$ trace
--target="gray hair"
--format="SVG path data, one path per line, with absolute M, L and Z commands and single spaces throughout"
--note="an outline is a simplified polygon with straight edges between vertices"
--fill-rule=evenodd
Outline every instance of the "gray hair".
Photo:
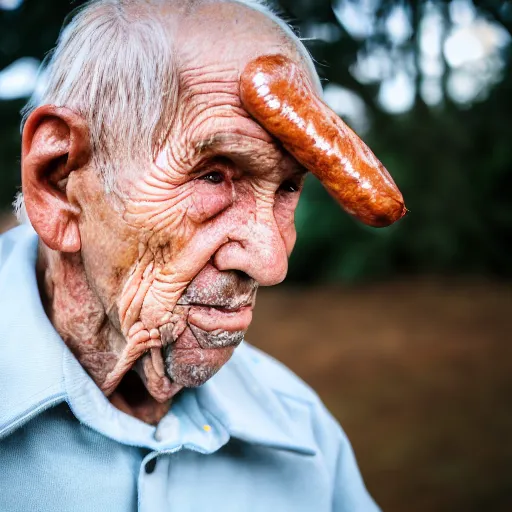
M 29 115 L 39 106 L 46 104 L 65 106 L 81 114 L 89 126 L 93 160 L 107 192 L 114 190 L 116 171 L 119 167 L 129 167 L 150 157 L 154 158 L 166 139 L 176 109 L 178 89 L 175 55 L 172 49 L 172 41 L 159 8 L 169 4 L 169 0 L 91 0 L 72 13 L 69 23 L 62 30 L 56 47 L 46 58 L 40 73 L 40 86 L 23 110 L 22 128 Z M 213 0 L 218 1 L 234 1 L 261 12 L 276 22 L 292 38 L 316 77 L 313 64 L 307 51 L 290 27 L 273 12 L 263 0 Z M 22 193 L 18 193 L 14 203 L 15 212 L 19 221 L 28 222 Z M 188 3 L 191 7 L 212 0 L 186 0 L 181 5 Z

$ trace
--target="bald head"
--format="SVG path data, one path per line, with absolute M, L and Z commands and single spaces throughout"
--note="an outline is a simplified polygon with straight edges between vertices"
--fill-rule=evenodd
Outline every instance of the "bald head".
M 175 32 L 176 49 L 185 61 L 199 58 L 202 52 L 210 53 L 211 58 L 219 61 L 232 60 L 235 55 L 239 62 L 246 62 L 263 54 L 276 53 L 286 53 L 302 63 L 316 77 L 315 71 L 308 53 L 290 27 L 276 16 L 267 8 L 255 2 L 209 0 L 202 2 L 196 2 L 193 10 L 189 10 L 187 15 L 176 17 L 177 23 Z

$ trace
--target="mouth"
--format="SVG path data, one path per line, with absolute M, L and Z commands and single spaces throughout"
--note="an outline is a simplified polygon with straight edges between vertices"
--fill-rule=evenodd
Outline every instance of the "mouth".
M 231 308 L 215 306 L 203 305 L 195 305 L 190 308 L 188 319 L 188 323 L 208 332 L 220 330 L 232 332 L 235 331 L 247 330 L 252 319 L 252 305 L 244 305 L 239 307 Z
M 167 324 L 163 325 L 160 329 L 161 338 L 164 346 L 185 349 L 201 348 L 210 349 L 236 346 L 240 343 L 252 320 L 253 301 L 235 304 L 223 305 L 199 303 L 189 304 L 177 307 L 179 313 Z M 187 330 L 189 335 L 184 336 Z M 196 343 L 192 342 L 191 335 Z
M 247 305 L 234 309 L 233 308 L 215 307 L 204 305 L 198 305 L 191 307 L 188 318 L 188 324 L 198 343 L 203 348 L 220 348 L 232 346 L 237 346 L 241 341 L 252 320 L 252 306 Z

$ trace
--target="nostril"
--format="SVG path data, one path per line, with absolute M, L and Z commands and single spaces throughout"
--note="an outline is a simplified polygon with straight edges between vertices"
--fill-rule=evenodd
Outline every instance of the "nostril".
M 238 280 L 239 279 L 242 281 L 252 280 L 252 279 L 246 272 L 239 270 L 235 269 L 231 271 L 237 276 Z
M 215 260 L 215 256 L 210 259 L 209 263 L 221 273 L 229 273 L 233 277 L 240 283 L 251 282 L 255 280 L 246 272 L 239 269 L 229 268 L 224 268 L 221 266 L 219 266 Z

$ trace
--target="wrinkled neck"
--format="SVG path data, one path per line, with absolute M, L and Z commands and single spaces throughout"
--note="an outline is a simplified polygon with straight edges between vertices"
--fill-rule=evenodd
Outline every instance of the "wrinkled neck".
M 101 301 L 89 284 L 80 253 L 66 254 L 54 251 L 40 243 L 36 270 L 40 296 L 47 315 L 52 324 L 63 340 L 101 390 L 108 374 L 116 366 L 125 343 L 123 336 L 112 324 Z M 158 403 L 148 392 L 135 370 L 129 370 L 117 387 L 109 396 L 111 403 L 120 410 L 149 424 L 157 424 L 168 411 L 172 402 Z

